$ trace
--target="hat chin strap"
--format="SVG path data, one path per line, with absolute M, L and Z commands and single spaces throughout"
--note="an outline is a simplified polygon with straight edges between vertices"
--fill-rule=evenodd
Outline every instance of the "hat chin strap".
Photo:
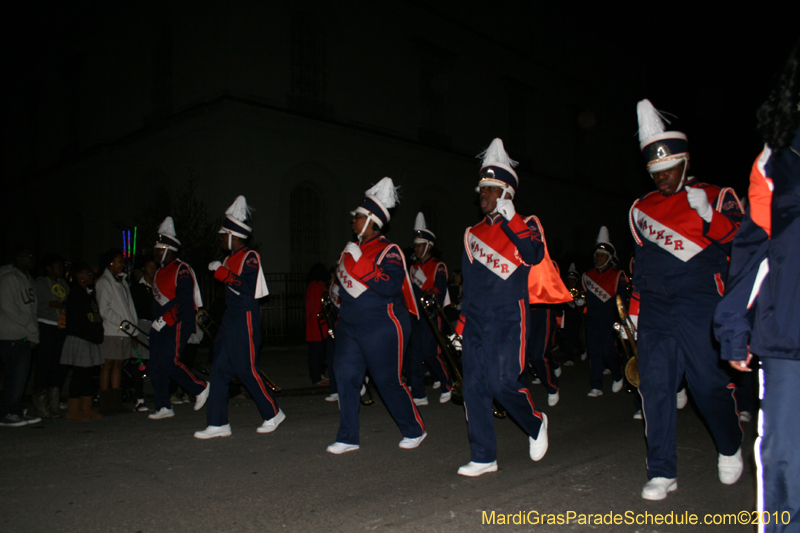
M 370 213 L 366 216 L 366 220 L 365 223 L 357 237 L 358 242 L 361 243 L 363 238 L 364 233 L 369 224 L 370 220 L 374 221 L 377 225 L 378 219 L 371 213 Z
M 676 190 L 676 193 L 680 192 L 684 187 L 684 186 L 686 175 L 688 168 L 688 157 L 684 157 L 684 167 L 680 181 Z
M 604 251 L 603 255 L 606 257 L 606 261 L 601 265 L 596 265 L 596 268 L 600 269 L 606 267 L 610 263 L 612 258 L 611 254 L 608 253 Z

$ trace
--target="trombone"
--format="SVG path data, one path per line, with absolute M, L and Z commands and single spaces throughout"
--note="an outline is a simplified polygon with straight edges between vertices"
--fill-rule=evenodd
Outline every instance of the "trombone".
M 424 316 L 432 330 L 435 337 L 439 344 L 454 377 L 453 381 L 452 398 L 453 403 L 457 405 L 463 405 L 463 392 L 462 387 L 463 381 L 461 359 L 460 354 L 451 337 L 460 342 L 460 337 L 455 331 L 445 315 L 432 290 L 426 289 L 420 297 L 420 301 Z M 504 418 L 508 415 L 505 409 L 495 400 L 492 407 L 495 418 Z M 450 335 L 444 334 L 437 324 L 437 318 L 448 329 Z
M 140 334 L 149 339 L 149 333 L 140 328 L 135 324 L 127 320 L 123 320 L 118 328 L 124 333 L 134 339 L 140 344 L 144 347 L 149 350 L 150 348 L 148 344 L 138 339 L 136 336 Z
M 620 335 L 624 349 L 628 358 L 625 368 L 625 375 L 629 383 L 634 387 L 638 388 L 640 383 L 638 367 L 638 354 L 636 336 L 636 327 L 628 313 L 627 307 L 622 299 L 621 295 L 616 295 L 616 301 L 617 309 L 622 323 L 614 323 L 614 328 Z

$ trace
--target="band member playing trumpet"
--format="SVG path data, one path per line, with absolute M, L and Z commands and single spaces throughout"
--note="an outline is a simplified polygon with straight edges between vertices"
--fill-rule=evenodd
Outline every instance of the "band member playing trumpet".
M 327 451 L 333 454 L 341 454 L 359 449 L 359 414 L 360 392 L 367 370 L 403 436 L 399 446 L 404 449 L 416 448 L 426 436 L 425 427 L 413 401 L 411 393 L 402 381 L 401 370 L 410 332 L 410 314 L 419 315 L 406 268 L 405 260 L 400 248 L 382 236 L 380 230 L 390 217 L 389 211 L 397 202 L 397 193 L 391 178 L 384 178 L 367 192 L 363 204 L 353 212 L 352 225 L 356 240 L 349 242 L 340 257 L 336 272 L 341 302 L 339 319 L 335 330 L 336 348 L 335 371 L 338 389 L 340 410 L 340 424 L 335 443 L 328 446 Z
M 590 388 L 589 397 L 600 397 L 603 393 L 603 377 L 605 368 L 610 369 L 613 379 L 612 392 L 616 393 L 623 389 L 623 373 L 617 358 L 615 323 L 618 316 L 616 304 L 616 295 L 626 297 L 628 280 L 626 274 L 611 263 L 617 252 L 610 241 L 608 229 L 602 225 L 597 238 L 594 254 L 594 268 L 583 274 L 582 281 L 586 297 L 586 339 L 588 355 L 590 363 Z
M 477 476 L 497 470 L 496 445 L 492 407 L 493 399 L 498 400 L 529 438 L 529 455 L 535 461 L 542 459 L 548 449 L 548 418 L 535 407 L 528 389 L 521 385 L 519 378 L 524 370 L 529 321 L 528 304 L 561 303 L 572 299 L 554 270 L 545 245 L 542 229 L 536 217 L 523 218 L 516 213 L 513 201 L 518 185 L 518 177 L 513 167 L 517 164 L 509 158 L 500 139 L 495 139 L 484 153 L 479 182 L 476 192 L 480 192 L 480 207 L 484 217 L 478 224 L 466 230 L 464 239 L 465 249 L 462 260 L 463 284 L 462 310 L 456 331 L 462 336 L 463 358 L 463 392 L 468 422 L 468 433 L 471 446 L 471 461 L 457 470 L 460 475 Z
M 150 332 L 150 354 L 149 373 L 154 391 L 155 412 L 149 415 L 149 419 L 162 419 L 174 416 L 169 393 L 169 379 L 173 380 L 196 398 L 195 410 L 202 408 L 208 397 L 208 384 L 194 375 L 180 359 L 190 337 L 196 330 L 195 317 L 197 309 L 202 306 L 202 301 L 194 272 L 190 266 L 176 257 L 181 244 L 176 235 L 172 217 L 167 217 L 160 226 L 158 241 L 153 248 L 161 266 L 155 274 L 153 286 L 153 321 Z
M 742 433 L 730 379 L 719 363 L 719 353 L 714 345 L 711 331 L 714 311 L 723 294 L 731 244 L 742 216 L 741 204 L 733 190 L 699 182 L 688 174 L 690 161 L 686 134 L 666 130 L 656 110 L 647 99 L 638 103 L 640 148 L 647 162 L 647 169 L 657 189 L 634 202 L 630 210 L 630 225 L 635 242 L 634 290 L 630 307 L 631 318 L 638 318 L 638 358 L 641 395 L 646 426 L 648 480 L 640 495 L 646 500 L 661 500 L 677 488 L 676 392 L 684 375 L 698 410 L 704 419 L 717 447 L 719 479 L 725 484 L 735 483 L 742 473 L 743 465 L 741 451 Z
M 435 382 L 441 383 L 442 392 L 439 399 L 441 404 L 450 401 L 453 383 L 443 359 L 435 336 L 426 320 L 412 316 L 411 323 L 412 328 L 407 360 L 406 372 L 415 404 L 419 406 L 428 404 L 424 383 L 424 376 L 426 366 Z M 417 303 L 425 290 L 431 290 L 442 309 L 450 303 L 447 288 L 448 274 L 446 265 L 432 257 L 432 249 L 435 244 L 435 234 L 426 228 L 424 216 L 420 211 L 417 216 L 414 229 L 414 254 L 417 260 L 411 267 L 410 276 Z
M 195 437 L 201 439 L 231 436 L 231 429 L 228 419 L 227 406 L 230 381 L 235 374 L 250 392 L 264 422 L 257 430 L 260 434 L 274 431 L 285 418 L 285 414 L 277 406 L 258 370 L 258 356 L 261 340 L 261 318 L 258 300 L 267 295 L 268 291 L 261 266 L 259 253 L 246 247 L 246 241 L 252 230 L 245 222 L 251 211 L 244 196 L 239 196 L 226 212 L 226 217 L 219 232 L 222 246 L 231 253 L 223 262 L 215 261 L 209 264 L 209 269 L 214 273 L 214 277 L 226 286 L 226 307 L 214 346 L 214 360 L 211 373 L 209 404 L 207 411 L 208 428 L 194 433 Z

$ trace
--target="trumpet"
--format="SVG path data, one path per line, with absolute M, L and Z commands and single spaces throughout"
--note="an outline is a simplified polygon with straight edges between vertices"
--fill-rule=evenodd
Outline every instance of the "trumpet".
M 625 375 L 629 383 L 634 387 L 639 387 L 640 381 L 638 367 L 638 354 L 636 338 L 636 327 L 628 313 L 628 309 L 620 295 L 616 295 L 616 301 L 617 309 L 622 323 L 615 323 L 614 327 L 620 335 L 628 360 L 625 369 Z M 625 335 L 622 335 L 623 331 Z

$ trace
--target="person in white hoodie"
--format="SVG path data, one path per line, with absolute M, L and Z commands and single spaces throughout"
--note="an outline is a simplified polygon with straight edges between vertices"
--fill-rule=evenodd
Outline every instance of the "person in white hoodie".
M 101 348 L 104 360 L 100 375 L 100 413 L 106 415 L 132 412 L 122 405 L 121 379 L 124 362 L 133 355 L 133 349 L 136 345 L 136 340 L 130 337 L 119 328 L 125 320 L 137 325 L 137 314 L 126 278 L 124 257 L 121 251 L 113 249 L 105 253 L 101 265 L 103 271 L 96 283 L 96 292 L 98 304 L 104 327 L 104 338 Z
M 2 394 L 0 398 L 0 427 L 18 427 L 39 422 L 41 418 L 31 417 L 27 415 L 22 403 L 30 369 L 32 349 L 39 341 L 39 331 L 36 312 L 37 306 L 36 297 L 29 272 L 35 265 L 35 259 L 30 249 L 20 248 L 13 255 L 13 263 L 0 268 L 0 353 L 5 371 Z

